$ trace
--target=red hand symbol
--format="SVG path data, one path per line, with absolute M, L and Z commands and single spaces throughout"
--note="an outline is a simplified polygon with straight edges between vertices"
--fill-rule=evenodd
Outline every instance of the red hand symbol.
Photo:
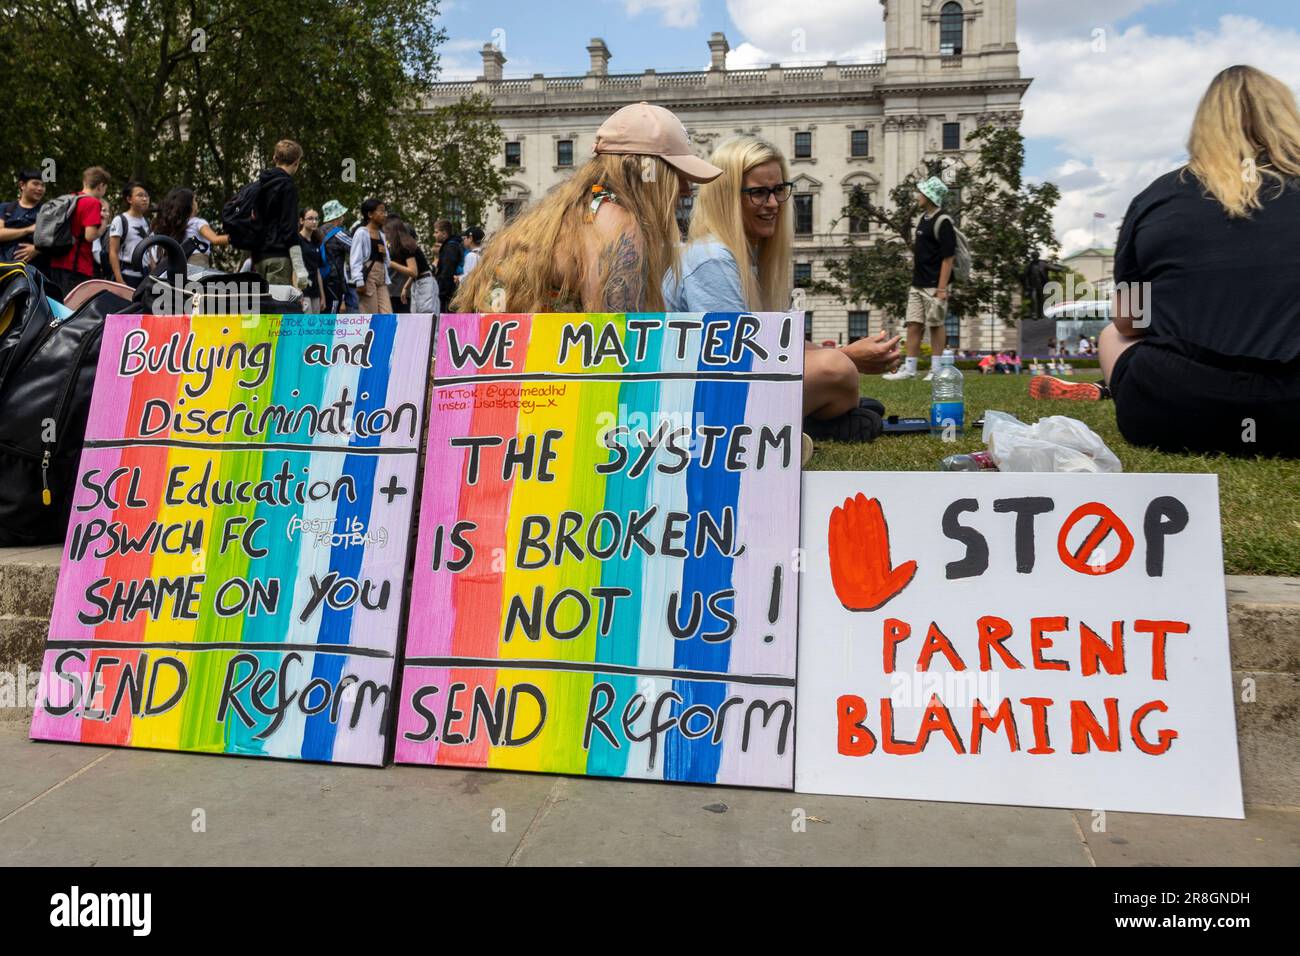
M 832 511 L 829 521 L 828 538 L 831 578 L 836 595 L 846 609 L 854 611 L 873 611 L 879 609 L 907 586 L 917 571 L 917 562 L 910 560 L 896 567 L 892 567 L 888 528 L 878 499 L 868 499 L 860 493 Z

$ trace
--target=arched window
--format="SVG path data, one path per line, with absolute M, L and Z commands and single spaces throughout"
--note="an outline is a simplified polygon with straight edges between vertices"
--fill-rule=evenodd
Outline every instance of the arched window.
M 949 2 L 942 7 L 940 17 L 940 51 L 942 55 L 961 55 L 963 46 L 963 33 L 964 23 L 962 7 L 958 2 Z

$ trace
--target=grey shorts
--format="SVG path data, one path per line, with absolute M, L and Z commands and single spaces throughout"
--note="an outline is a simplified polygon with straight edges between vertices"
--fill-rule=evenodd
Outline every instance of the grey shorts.
M 909 289 L 906 312 L 905 324 L 920 324 L 929 328 L 943 327 L 945 323 L 947 302 L 935 298 L 937 288 L 919 289 L 914 287 Z

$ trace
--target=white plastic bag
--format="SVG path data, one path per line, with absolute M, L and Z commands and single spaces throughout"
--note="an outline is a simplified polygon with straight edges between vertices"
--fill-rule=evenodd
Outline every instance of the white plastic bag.
M 984 416 L 983 439 L 1001 472 L 1120 473 L 1123 465 L 1097 434 L 1081 421 L 1064 416 L 1046 416 L 1033 425 L 1027 425 L 1008 413 L 990 410 Z

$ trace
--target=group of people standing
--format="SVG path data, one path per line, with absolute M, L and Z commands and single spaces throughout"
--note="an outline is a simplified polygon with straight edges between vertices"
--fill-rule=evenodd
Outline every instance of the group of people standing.
M 275 144 L 272 165 L 240 193 L 251 191 L 257 231 L 237 244 L 248 253 L 241 269 L 259 273 L 269 283 L 295 286 L 303 293 L 308 311 L 412 312 L 437 314 L 449 308 L 458 282 L 474 265 L 485 234 L 479 228 L 470 229 L 462 239 L 454 223 L 444 219 L 435 222 L 434 247 L 426 253 L 412 224 L 388 212 L 384 201 L 372 197 L 361 204 L 359 220 L 346 230 L 347 208 L 333 198 L 317 208 L 300 208 L 295 176 L 302 161 L 302 147 L 290 139 Z M 84 170 L 81 192 L 58 200 L 66 210 L 72 247 L 55 251 L 36 247 L 36 223 L 46 200 L 46 183 L 38 169 L 22 169 L 18 175 L 18 197 L 0 207 L 0 260 L 30 264 L 45 275 L 53 292 L 61 296 L 88 279 L 102 278 L 136 289 L 154 265 L 150 257 L 137 262 L 136 248 L 152 234 L 176 240 L 189 266 L 212 268 L 214 248 L 232 245 L 232 238 L 201 216 L 193 188 L 173 187 L 155 207 L 146 185 L 132 179 L 120 191 L 120 211 L 114 213 L 107 199 L 112 177 L 98 166 Z

